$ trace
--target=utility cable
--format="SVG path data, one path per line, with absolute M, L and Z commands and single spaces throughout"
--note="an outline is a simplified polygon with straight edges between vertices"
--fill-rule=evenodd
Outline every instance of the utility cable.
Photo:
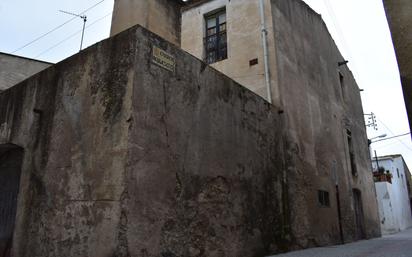
M 343 32 L 340 26 L 336 15 L 332 6 L 329 1 L 330 0 L 323 0 L 324 4 L 329 15 L 331 17 L 332 23 L 335 28 L 338 35 L 337 35 L 342 44 L 350 58 L 352 58 L 352 55 L 347 43 Z
M 13 54 L 25 48 L 41 39 L 55 31 L 59 29 L 65 25 L 78 18 L 76 17 L 74 17 L 61 24 L 49 31 L 45 33 L 31 41 L 22 46 L 11 52 Z M 81 12 L 80 14 L 83 14 L 99 5 L 100 4 L 106 0 L 101 0 L 92 6 Z
M 330 2 L 330 0 L 323 0 L 324 5 L 332 21 L 332 25 L 333 25 L 337 33 L 338 38 L 342 45 L 348 56 L 347 57 L 349 60 L 351 64 L 352 69 L 358 74 L 358 70 L 356 62 L 356 60 L 353 56 L 352 52 L 347 42 L 336 15 L 334 11 L 333 7 Z M 358 78 L 361 79 L 361 77 Z M 361 81 L 358 82 L 361 83 Z
M 375 146 L 373 147 L 375 150 L 382 149 L 396 145 L 400 144 L 399 143 L 399 142 L 395 140 L 395 142 L 391 142 L 387 144 L 379 146 Z
M 79 30 L 77 31 L 59 42 L 56 44 L 50 47 L 34 57 L 35 58 L 37 58 L 42 55 L 46 53 L 60 45 L 68 40 L 72 38 L 78 34 L 82 32 L 82 30 Z M 114 12 L 111 12 L 107 14 L 98 19 L 91 23 L 87 26 L 84 28 L 87 29 L 89 28 L 98 22 L 111 15 Z
M 383 122 L 381 121 L 383 120 L 378 119 L 387 130 L 388 128 L 388 130 L 391 134 L 395 136 L 395 132 L 394 134 L 393 131 Z M 412 152 L 412 149 L 401 140 L 399 138 L 395 138 L 403 145 L 405 145 L 403 146 Z

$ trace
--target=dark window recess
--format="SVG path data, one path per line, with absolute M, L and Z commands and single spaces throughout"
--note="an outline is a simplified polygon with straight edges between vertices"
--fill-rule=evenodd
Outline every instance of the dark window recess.
M 251 66 L 253 66 L 258 64 L 258 59 L 256 58 L 251 60 L 250 59 L 249 64 Z
M 347 136 L 348 148 L 349 152 L 350 164 L 352 175 L 357 175 L 357 169 L 355 160 L 355 156 L 353 144 L 352 135 L 351 131 L 347 129 Z
M 319 190 L 318 193 L 318 201 L 320 205 L 320 206 L 325 207 L 330 207 L 329 192 L 321 190 Z
M 22 149 L 10 144 L 0 144 L 0 256 L 9 257 L 13 243 L 13 234 L 17 208 L 17 201 L 20 183 L 20 176 L 23 157 L 23 149 Z
M 206 53 L 205 60 L 208 64 L 223 60 L 227 58 L 227 41 L 226 18 L 226 10 L 222 10 L 209 15 L 205 16 L 206 26 L 206 35 L 204 39 L 205 53 Z
M 397 169 L 397 173 L 398 179 L 400 177 L 399 170 L 397 167 L 396 171 Z
M 345 83 L 343 74 L 339 72 L 339 80 L 341 89 L 342 99 L 345 99 Z

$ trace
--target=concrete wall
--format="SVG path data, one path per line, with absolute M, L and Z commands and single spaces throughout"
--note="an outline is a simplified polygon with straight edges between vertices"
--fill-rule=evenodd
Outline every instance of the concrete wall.
M 167 40 L 177 45 L 180 45 L 180 8 L 182 5 L 180 1 L 170 0 L 115 0 L 110 35 L 112 36 L 133 26 L 138 24 L 161 36 Z
M 340 205 L 344 241 L 349 242 L 360 238 L 364 235 L 368 238 L 380 236 L 379 219 L 367 143 L 367 139 L 359 90 L 351 72 L 346 66 L 338 66 L 338 62 L 344 60 L 329 33 L 321 17 L 300 0 L 271 0 L 274 29 L 279 91 L 281 96 L 281 103 L 287 117 L 288 131 L 291 139 L 289 151 L 294 153 L 288 172 L 290 199 L 291 219 L 293 240 L 303 247 L 315 246 L 340 242 L 337 201 L 335 194 L 335 182 L 339 187 Z M 356 189 L 360 190 L 363 207 L 363 214 L 360 218 L 364 228 L 362 233 L 357 224 L 354 193 Z M 327 190 L 331 197 L 331 208 L 320 208 L 317 202 L 317 190 Z M 354 161 L 358 171 L 352 175 L 348 142 L 346 134 L 348 128 L 352 134 Z M 339 72 L 343 77 L 343 85 L 341 85 Z
M 224 60 L 211 64 L 211 66 L 224 73 L 234 80 L 245 86 L 262 97 L 267 99 L 267 90 L 265 84 L 263 50 L 261 32 L 261 23 L 259 11 L 259 0 L 239 0 L 235 1 L 223 0 L 216 0 L 214 1 L 205 1 L 186 7 L 182 10 L 182 18 L 181 45 L 182 49 L 190 53 L 200 59 L 205 59 L 204 45 L 203 40 L 205 36 L 205 14 L 220 8 L 226 7 L 227 21 L 227 32 L 228 58 Z M 268 32 L 269 56 L 270 70 L 272 89 L 272 96 L 274 104 L 279 106 L 279 96 L 277 86 L 277 78 L 275 52 L 274 45 L 273 26 L 271 16 L 271 5 L 269 0 L 265 0 L 265 13 Z M 258 58 L 258 64 L 253 66 L 249 66 L 249 61 Z
M 0 53 L 0 91 L 2 91 L 13 86 L 35 74 L 48 67 L 52 64 L 35 60 L 3 53 Z
M 11 143 L 25 148 L 13 248 L 13 257 L 62 256 L 184 256 L 264 256 L 277 252 L 284 242 L 280 239 L 288 225 L 288 214 L 284 175 L 284 122 L 278 110 L 253 93 L 169 43 L 139 27 L 131 29 L 96 45 L 36 75 L 30 79 L 0 94 L 0 144 Z M 174 73 L 153 63 L 152 46 L 160 47 L 175 57 L 176 64 Z
M 392 203 L 392 199 L 394 199 L 392 192 L 393 192 L 392 188 L 392 184 L 385 182 L 376 182 L 375 184 L 377 196 L 381 226 L 381 231 L 383 235 L 385 235 L 400 232 L 397 216 L 396 218 L 395 213 L 394 207 Z
M 408 0 L 383 0 L 384 5 L 390 29 L 399 67 L 403 91 L 410 127 L 412 127 L 412 43 L 412 2 Z
M 382 232 L 384 234 L 394 233 L 408 228 L 412 226 L 412 217 L 407 179 L 407 168 L 401 156 L 378 158 L 379 166 L 385 168 L 385 170 L 389 170 L 392 175 L 392 184 L 385 182 L 376 183 L 376 186 L 378 201 L 382 201 L 379 206 L 380 210 L 380 216 Z M 373 164 L 374 170 L 378 166 L 374 160 Z M 381 184 L 389 184 L 385 186 Z

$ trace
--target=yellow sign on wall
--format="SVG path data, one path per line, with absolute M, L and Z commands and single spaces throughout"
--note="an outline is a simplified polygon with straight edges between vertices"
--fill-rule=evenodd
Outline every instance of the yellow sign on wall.
M 152 56 L 153 54 L 152 62 L 172 72 L 176 71 L 175 70 L 175 57 L 171 55 L 165 51 L 156 46 L 153 46 L 153 51 Z

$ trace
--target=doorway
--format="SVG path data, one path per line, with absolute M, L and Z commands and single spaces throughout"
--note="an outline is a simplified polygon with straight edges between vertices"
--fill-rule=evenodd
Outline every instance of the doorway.
M 356 240 L 359 240 L 367 238 L 366 237 L 364 221 L 364 215 L 362 201 L 361 195 L 361 191 L 357 189 L 353 189 L 354 207 L 355 214 L 356 236 Z
M 17 146 L 10 144 L 2 144 L 0 147 L 0 257 L 9 257 L 12 245 L 12 240 L 14 228 L 17 206 L 17 198 L 19 190 L 21 170 L 23 158 L 23 149 Z

